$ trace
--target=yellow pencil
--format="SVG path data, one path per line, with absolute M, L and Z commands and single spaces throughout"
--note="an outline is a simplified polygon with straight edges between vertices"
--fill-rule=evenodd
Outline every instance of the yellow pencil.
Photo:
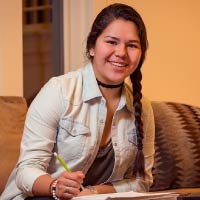
M 69 168 L 62 158 L 55 152 L 53 153 L 56 158 L 65 169 L 67 172 L 71 172 L 70 168 Z M 80 186 L 83 191 L 84 188 L 81 183 L 81 186 Z

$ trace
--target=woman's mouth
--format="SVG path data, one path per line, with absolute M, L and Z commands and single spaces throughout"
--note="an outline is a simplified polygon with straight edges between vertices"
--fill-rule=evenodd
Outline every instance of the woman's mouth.
M 118 62 L 110 61 L 108 62 L 114 66 L 121 67 L 125 67 L 129 64 Z

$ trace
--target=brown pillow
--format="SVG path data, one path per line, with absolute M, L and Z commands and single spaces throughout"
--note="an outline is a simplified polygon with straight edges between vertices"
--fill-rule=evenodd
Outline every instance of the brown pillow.
M 25 99 L 22 97 L 2 97 L 1 95 L 0 100 L 0 159 L 1 157 L 0 166 L 0 195 L 3 190 L 5 186 L 7 180 L 18 159 L 19 153 L 20 142 L 23 130 L 24 123 L 25 117 L 27 111 L 27 107 Z
M 200 187 L 200 108 L 195 106 L 178 103 L 170 102 L 152 102 L 155 119 L 156 134 L 155 145 L 156 152 L 155 155 L 155 161 L 153 171 L 154 182 L 151 188 L 151 191 L 163 190 L 181 188 L 195 188 Z

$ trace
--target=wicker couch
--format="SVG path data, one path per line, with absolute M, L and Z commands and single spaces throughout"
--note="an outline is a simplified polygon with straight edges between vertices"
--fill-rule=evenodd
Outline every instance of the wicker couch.
M 200 108 L 194 106 L 170 102 L 152 102 L 155 117 L 156 131 L 155 149 L 156 147 L 155 161 L 153 170 L 154 182 L 151 188 L 151 191 L 159 191 L 174 190 L 180 192 L 185 192 L 200 193 Z M 22 97 L 0 97 L 0 154 L 1 158 L 0 167 L 0 194 L 2 192 L 8 177 L 17 160 L 19 153 L 19 148 L 25 117 L 27 110 L 27 105 L 25 99 Z

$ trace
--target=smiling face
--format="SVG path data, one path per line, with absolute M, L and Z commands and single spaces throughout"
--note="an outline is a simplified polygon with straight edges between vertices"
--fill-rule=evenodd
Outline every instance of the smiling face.
M 135 71 L 137 67 L 141 57 L 142 52 L 139 38 L 136 25 L 133 22 L 121 19 L 116 19 L 108 25 L 97 39 L 96 42 L 95 47 L 90 49 L 90 55 L 93 56 L 93 66 L 95 74 L 97 79 L 107 84 L 118 84 L 124 81 L 125 78 Z

